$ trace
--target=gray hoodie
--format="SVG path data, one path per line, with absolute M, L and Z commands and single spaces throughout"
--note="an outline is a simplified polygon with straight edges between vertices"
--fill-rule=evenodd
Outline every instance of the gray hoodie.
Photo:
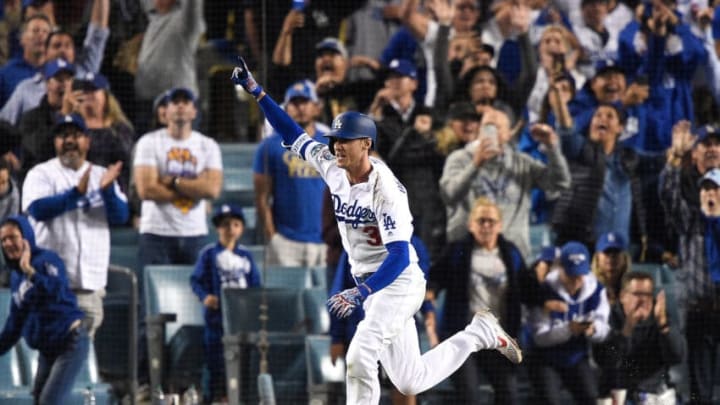
M 467 232 L 467 223 L 469 212 L 477 198 L 485 197 L 496 203 L 501 211 L 503 223 L 502 235 L 516 244 L 526 259 L 530 257 L 529 227 L 532 189 L 536 187 L 548 192 L 556 192 L 570 187 L 571 179 L 567 163 L 558 145 L 545 150 L 549 162 L 545 164 L 525 153 L 517 151 L 509 144 L 504 145 L 502 154 L 478 167 L 473 164 L 472 159 L 477 143 L 471 142 L 464 147 L 451 153 L 446 160 L 440 182 L 440 193 L 447 210 L 447 238 L 449 242 L 461 239 Z

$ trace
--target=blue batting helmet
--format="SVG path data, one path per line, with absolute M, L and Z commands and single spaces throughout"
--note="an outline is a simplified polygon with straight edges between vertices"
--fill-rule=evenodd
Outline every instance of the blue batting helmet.
M 351 139 L 370 138 L 373 144 L 376 142 L 376 125 L 372 118 L 364 114 L 353 111 L 349 111 L 339 115 L 333 120 L 330 132 L 324 135 L 326 137 L 344 139 Z

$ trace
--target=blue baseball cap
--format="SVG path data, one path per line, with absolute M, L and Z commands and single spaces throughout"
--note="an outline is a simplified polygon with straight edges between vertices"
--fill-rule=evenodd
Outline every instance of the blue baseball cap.
M 76 70 L 73 64 L 62 58 L 58 58 L 53 60 L 46 62 L 43 68 L 43 74 L 46 79 L 53 77 L 57 74 L 61 72 L 67 72 L 71 74 L 71 75 L 75 75 Z
M 403 76 L 409 77 L 413 79 L 417 79 L 417 70 L 414 63 L 406 59 L 394 59 L 389 63 L 388 68 L 388 72 L 397 74 Z
M 64 128 L 66 126 L 74 126 L 78 128 L 82 133 L 87 133 L 87 128 L 85 122 L 81 115 L 75 113 L 65 115 L 61 115 L 55 120 L 55 124 L 52 131 L 53 135 L 57 135 L 60 129 Z
M 167 92 L 168 102 L 172 102 L 175 98 L 180 97 L 184 98 L 194 103 L 196 100 L 194 93 L 190 89 L 183 87 L 176 87 L 171 89 Z
M 317 55 L 323 51 L 329 50 L 339 54 L 346 58 L 349 56 L 345 47 L 339 39 L 331 37 L 327 37 L 322 40 L 316 44 L 315 48 Z
M 705 126 L 698 127 L 693 131 L 697 136 L 696 140 L 696 144 L 701 143 L 705 141 L 710 137 L 714 137 L 720 139 L 720 130 L 716 126 L 710 125 L 703 125 Z
M 701 186 L 705 183 L 709 182 L 714 184 L 715 186 L 720 187 L 720 170 L 719 168 L 715 168 L 705 173 L 705 174 L 699 181 L 698 183 L 700 187 Z
M 598 252 L 604 252 L 610 249 L 614 249 L 618 250 L 623 251 L 627 249 L 627 245 L 625 240 L 623 236 L 616 232 L 608 232 L 604 234 L 597 240 L 595 250 Z
M 237 206 L 233 204 L 222 204 L 216 208 L 211 219 L 214 226 L 218 227 L 224 217 L 231 217 L 236 218 L 240 220 L 245 224 L 245 218 L 241 207 Z
M 153 102 L 153 111 L 157 111 L 158 107 L 161 106 L 165 106 L 168 104 L 169 100 L 168 92 L 166 91 L 165 91 L 156 96 L 156 97 Z
M 73 82 L 72 89 L 75 90 L 88 91 L 105 90 L 109 90 L 109 82 L 105 76 L 99 73 L 88 72 L 84 74 L 76 77 Z
M 301 98 L 315 102 L 319 101 L 316 91 L 314 83 L 309 80 L 303 80 L 294 83 L 288 87 L 285 93 L 284 100 L 285 104 L 289 103 L 292 99 Z
M 541 262 L 539 261 L 548 262 L 552 262 L 556 260 L 560 255 L 560 248 L 553 246 L 544 246 L 541 250 L 537 255 L 534 262 Z
M 562 246 L 560 254 L 560 261 L 565 273 L 569 276 L 579 276 L 588 274 L 590 271 L 590 255 L 588 249 L 580 242 L 571 241 Z

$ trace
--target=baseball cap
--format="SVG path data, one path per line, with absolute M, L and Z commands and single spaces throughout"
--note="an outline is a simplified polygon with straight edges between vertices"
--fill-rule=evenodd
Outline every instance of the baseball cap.
M 387 69 L 389 73 L 393 73 L 397 74 L 401 76 L 405 76 L 409 77 L 413 79 L 417 79 L 417 70 L 414 63 L 406 59 L 393 59 L 389 64 Z
M 87 128 L 84 119 L 78 113 L 72 113 L 74 114 L 61 115 L 55 120 L 55 124 L 52 131 L 55 136 L 60 130 L 66 126 L 74 126 L 78 128 L 83 134 L 87 132 Z
M 590 256 L 586 247 L 580 242 L 571 241 L 562 246 L 560 254 L 560 261 L 565 273 L 569 276 L 579 276 L 588 274 L 590 271 Z
M 156 96 L 153 102 L 153 111 L 157 110 L 159 106 L 166 106 L 169 101 L 168 91 L 165 91 Z
M 49 0 L 22 0 L 22 8 L 26 8 L 31 6 L 36 7 L 40 7 L 49 2 L 51 1 Z
M 716 127 L 712 125 L 705 125 L 697 128 L 693 132 L 697 135 L 696 144 L 701 143 L 705 141 L 710 137 L 720 138 L 720 130 Z
M 553 246 L 544 246 L 541 250 L 537 255 L 534 262 L 552 262 L 556 260 L 560 255 L 560 248 Z
M 316 92 L 314 83 L 309 80 L 304 80 L 293 83 L 286 91 L 284 98 L 285 105 L 293 99 L 297 98 L 301 98 L 309 100 L 313 102 L 318 102 L 318 97 Z
M 83 75 L 76 77 L 73 82 L 72 89 L 75 90 L 89 91 L 104 90 L 109 90 L 109 83 L 107 79 L 104 75 L 97 73 L 88 72 Z
M 245 224 L 245 218 L 241 207 L 237 206 L 233 204 L 222 204 L 216 208 L 211 219 L 214 226 L 218 227 L 223 218 L 227 217 L 231 217 L 236 218 L 240 220 Z
M 344 45 L 336 38 L 328 37 L 317 43 L 315 47 L 316 53 L 320 53 L 322 51 L 326 50 L 330 50 L 342 55 L 345 58 L 349 57 L 347 51 Z
M 43 70 L 43 74 L 46 79 L 50 78 L 61 72 L 68 72 L 73 75 L 75 74 L 75 69 L 74 65 L 70 63 L 66 60 L 61 58 L 58 58 L 45 63 Z
M 480 121 L 482 118 L 481 114 L 479 114 L 472 103 L 468 101 L 461 101 L 453 103 L 449 106 L 448 119 L 453 120 L 473 120 Z
M 177 87 L 170 89 L 167 93 L 168 102 L 172 101 L 178 97 L 184 98 L 194 103 L 196 100 L 194 93 L 190 89 L 183 87 Z
M 720 187 L 720 170 L 719 168 L 715 168 L 705 173 L 705 174 L 699 181 L 698 183 L 701 187 L 705 182 L 710 182 L 719 187 Z
M 626 250 L 627 246 L 624 237 L 618 233 L 614 232 L 605 233 L 597 240 L 595 250 L 598 252 L 604 252 L 611 249 L 619 250 L 621 251 Z

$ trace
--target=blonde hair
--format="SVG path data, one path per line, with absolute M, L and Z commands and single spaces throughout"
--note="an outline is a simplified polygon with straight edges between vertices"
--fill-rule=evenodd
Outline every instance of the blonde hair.
M 478 209 L 482 207 L 489 208 L 494 208 L 498 215 L 498 220 L 502 222 L 502 213 L 500 209 L 496 203 L 488 198 L 483 196 L 481 196 L 474 201 L 472 208 L 470 212 L 470 217 Z
M 615 302 L 619 295 L 621 285 L 620 285 L 623 275 L 631 271 L 631 266 L 632 260 L 630 254 L 625 251 L 621 251 L 621 261 L 618 272 L 616 275 L 616 279 L 614 280 L 600 269 L 599 260 L 599 255 L 604 252 L 596 252 L 594 253 L 591 265 L 591 271 L 596 277 L 606 288 L 608 298 L 611 303 Z
M 109 91 L 105 91 L 106 95 L 106 104 L 103 112 L 105 116 L 104 120 L 107 126 L 112 126 L 118 124 L 123 124 L 127 126 L 132 129 L 133 128 L 132 124 L 125 114 L 120 104 L 116 98 Z
M 565 53 L 569 53 L 580 49 L 580 45 L 578 39 L 573 33 L 563 26 L 558 24 L 554 24 L 546 27 L 543 31 L 540 38 L 540 42 L 541 44 L 544 37 L 552 33 L 558 33 L 563 39 L 564 43 L 567 48 Z

